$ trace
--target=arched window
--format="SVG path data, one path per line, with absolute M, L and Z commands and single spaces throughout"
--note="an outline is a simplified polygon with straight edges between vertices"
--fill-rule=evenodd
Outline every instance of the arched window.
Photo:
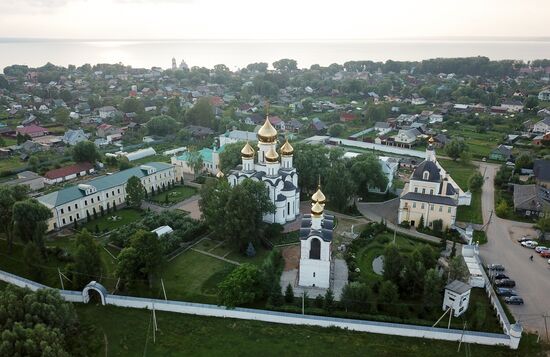
M 312 259 L 320 259 L 320 250 L 321 244 L 319 239 L 315 238 L 314 237 L 311 241 L 309 258 Z
M 428 171 L 424 171 L 423 174 L 423 178 L 424 180 L 428 180 L 429 178 L 429 173 Z

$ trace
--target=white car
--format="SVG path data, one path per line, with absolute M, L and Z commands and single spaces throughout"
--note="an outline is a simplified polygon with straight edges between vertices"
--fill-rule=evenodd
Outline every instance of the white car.
M 545 250 L 547 250 L 550 248 L 543 246 L 537 246 L 535 249 L 536 252 L 539 253 L 540 253 Z
M 520 244 L 524 247 L 526 247 L 532 249 L 536 248 L 538 245 L 538 243 L 534 241 L 525 241 Z

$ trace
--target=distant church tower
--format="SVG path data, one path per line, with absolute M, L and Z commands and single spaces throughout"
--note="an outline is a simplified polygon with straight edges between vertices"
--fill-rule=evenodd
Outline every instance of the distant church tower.
M 318 189 L 312 197 L 312 201 L 311 214 L 304 215 L 300 231 L 301 250 L 299 272 L 299 286 L 309 286 L 323 288 L 329 288 L 330 284 L 332 261 L 331 250 L 332 242 L 334 217 L 323 213 L 326 199 L 319 185 Z
M 177 65 L 176 60 L 175 58 L 172 58 L 172 70 L 176 70 L 177 69 Z

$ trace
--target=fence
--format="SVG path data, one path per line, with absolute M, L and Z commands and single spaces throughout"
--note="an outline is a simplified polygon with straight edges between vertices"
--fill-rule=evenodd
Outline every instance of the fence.
M 518 323 L 507 327 L 508 334 L 500 334 L 437 328 L 421 326 L 347 319 L 328 317 L 296 314 L 244 308 L 227 309 L 219 306 L 178 301 L 173 301 L 105 294 L 104 289 L 98 289 L 99 284 L 92 282 L 82 292 L 62 290 L 59 291 L 64 300 L 74 302 L 85 302 L 89 301 L 88 290 L 93 289 L 99 293 L 106 304 L 122 307 L 153 309 L 163 311 L 213 317 L 252 320 L 273 323 L 327 327 L 337 327 L 354 331 L 382 334 L 411 337 L 490 345 L 500 345 L 507 346 L 512 349 L 517 349 L 522 333 L 522 328 Z M 26 287 L 34 291 L 49 287 L 32 281 L 0 270 L 0 280 L 22 287 Z

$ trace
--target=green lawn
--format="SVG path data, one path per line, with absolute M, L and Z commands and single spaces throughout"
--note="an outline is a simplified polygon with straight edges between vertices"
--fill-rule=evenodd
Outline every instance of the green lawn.
M 504 134 L 507 133 L 508 129 L 495 127 L 497 129 L 501 129 L 498 131 L 494 130 L 483 133 L 480 133 L 475 130 L 475 126 L 465 124 L 461 124 L 455 128 L 449 128 L 446 134 L 449 137 L 462 137 L 468 146 L 470 152 L 474 158 L 480 158 L 487 157 L 492 150 L 498 146 Z
M 189 198 L 197 193 L 197 189 L 192 187 L 186 186 L 176 186 L 164 192 L 157 194 L 150 198 L 151 201 L 162 204 L 167 203 L 172 204 L 183 201 Z
M 438 159 L 438 161 L 463 191 L 467 191 L 469 178 L 479 169 L 474 164 L 465 165 L 460 162 L 447 159 Z M 481 192 L 473 193 L 472 194 L 471 206 L 459 206 L 457 209 L 457 214 L 456 221 L 467 222 L 482 224 Z
M 24 162 L 20 160 L 18 156 L 11 156 L 13 157 L 3 158 L 0 161 L 0 172 L 5 171 L 9 171 L 21 169 L 27 166 L 27 163 Z
M 140 219 L 142 214 L 140 210 L 129 208 L 121 209 L 115 211 L 111 211 L 111 213 L 106 212 L 102 218 L 98 213 L 99 218 L 94 220 L 92 215 L 90 222 L 85 223 L 82 227 L 87 229 L 94 234 L 96 231 L 96 224 L 100 232 L 111 231 L 113 230 Z M 113 216 L 120 217 L 120 219 L 114 220 L 112 218 Z
M 154 344 L 151 327 L 151 312 L 147 310 L 101 306 L 75 304 L 78 315 L 83 324 L 90 326 L 97 336 L 94 340 L 102 342 L 98 355 L 121 356 L 276 356 L 298 355 L 303 356 L 320 356 L 328 354 L 346 356 L 464 356 L 466 346 L 462 345 L 461 351 L 457 353 L 458 343 L 356 332 L 340 329 L 276 324 L 253 321 L 196 316 L 156 311 L 158 330 Z M 522 339 L 519 350 L 514 351 L 504 347 L 494 347 L 478 345 L 467 345 L 470 355 L 495 357 L 516 356 L 545 356 L 542 346 L 536 343 L 536 336 L 526 335 Z

